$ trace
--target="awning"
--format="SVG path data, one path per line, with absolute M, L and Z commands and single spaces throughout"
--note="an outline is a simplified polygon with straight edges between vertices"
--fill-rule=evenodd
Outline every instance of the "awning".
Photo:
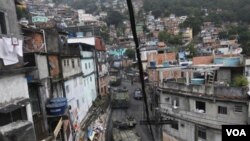
M 9 104 L 7 104 L 3 106 L 0 107 L 0 113 L 8 113 L 13 111 L 17 109 L 25 106 L 30 103 L 30 99 L 28 98 L 24 98 L 16 100 Z

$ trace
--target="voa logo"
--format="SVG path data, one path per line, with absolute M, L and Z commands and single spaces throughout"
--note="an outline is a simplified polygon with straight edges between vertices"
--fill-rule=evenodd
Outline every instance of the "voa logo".
M 246 133 L 244 129 L 226 129 L 227 135 L 229 136 L 233 135 L 234 136 L 246 136 Z

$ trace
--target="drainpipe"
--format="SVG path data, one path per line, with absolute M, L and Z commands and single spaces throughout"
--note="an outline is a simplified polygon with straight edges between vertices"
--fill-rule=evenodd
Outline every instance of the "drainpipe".
M 46 42 L 45 33 L 44 29 L 41 29 L 41 30 L 43 34 L 44 46 L 46 54 L 47 53 L 47 49 Z

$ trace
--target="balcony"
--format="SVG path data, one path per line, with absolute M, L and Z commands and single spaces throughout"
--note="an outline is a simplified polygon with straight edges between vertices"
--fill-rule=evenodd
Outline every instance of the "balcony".
M 247 100 L 248 95 L 247 94 L 247 88 L 243 87 L 233 87 L 214 85 L 199 85 L 193 84 L 187 85 L 183 83 L 178 82 L 174 82 L 168 81 L 170 82 L 163 82 L 160 86 L 159 84 L 159 88 L 165 90 L 169 92 L 185 95 L 189 95 L 201 97 L 199 96 L 205 96 L 209 98 L 213 97 L 225 99 L 238 100 Z

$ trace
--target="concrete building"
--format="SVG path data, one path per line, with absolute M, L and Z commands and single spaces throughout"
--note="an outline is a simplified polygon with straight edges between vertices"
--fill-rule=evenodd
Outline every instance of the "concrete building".
M 158 102 L 162 118 L 169 118 L 174 119 L 178 123 L 167 125 L 163 125 L 163 132 L 169 135 L 169 140 L 201 141 L 221 141 L 222 137 L 221 129 L 221 125 L 249 124 L 249 98 L 247 86 L 240 86 L 232 85 L 236 76 L 241 75 L 246 76 L 244 71 L 248 70 L 248 67 L 243 67 L 246 65 L 240 56 L 229 57 L 215 56 L 213 59 L 214 64 L 202 64 L 190 66 L 176 67 L 166 67 L 165 70 L 177 70 L 181 72 L 181 77 L 173 79 L 164 79 L 164 75 L 159 75 L 158 86 L 158 92 L 160 96 Z M 160 71 L 160 69 L 155 68 L 156 73 Z M 224 60 L 223 64 L 218 60 Z
M 107 59 L 107 54 L 104 42 L 101 38 L 102 37 L 96 37 L 95 40 L 96 57 L 97 63 L 97 74 L 98 78 L 97 79 L 99 86 L 98 85 L 99 90 L 99 94 L 102 96 L 104 96 L 108 94 L 108 86 L 109 82 L 108 69 L 108 63 L 106 57 Z
M 193 32 L 192 28 L 184 28 L 186 29 L 181 29 L 180 31 L 182 35 L 182 41 L 183 43 L 190 42 L 192 41 L 193 37 Z
M 85 109 L 87 110 L 91 106 L 93 101 L 96 99 L 97 95 L 96 75 L 95 71 L 96 71 L 94 48 L 95 43 L 95 39 L 94 37 L 91 37 L 87 38 L 69 38 L 68 41 L 69 45 L 71 45 L 75 44 L 79 46 L 81 50 L 80 52 L 81 58 L 81 69 L 83 73 L 83 79 L 85 95 L 86 101 L 85 100 L 86 105 Z
M 87 25 L 97 25 L 98 24 L 98 20 L 93 15 L 85 13 L 85 11 L 83 10 L 78 10 L 78 19 L 80 23 L 80 24 Z
M 1 140 L 5 141 L 12 140 L 28 141 L 32 141 L 36 138 L 34 129 L 33 120 L 31 109 L 30 100 L 28 89 L 27 79 L 25 78 L 25 74 L 34 68 L 24 67 L 23 58 L 23 50 L 22 52 L 23 44 L 23 38 L 18 27 L 15 6 L 18 2 L 11 0 L 10 1 L 0 0 L 0 87 L 1 91 L 0 110 L 0 132 Z M 22 134 L 22 136 L 18 135 Z
M 65 91 L 64 80 L 63 76 L 68 77 L 72 75 L 71 73 L 67 71 L 63 74 L 61 59 L 64 52 L 72 53 L 71 51 L 67 50 L 66 45 L 63 39 L 65 39 L 65 33 L 54 30 L 35 29 L 29 28 L 22 28 L 23 35 L 25 36 L 24 49 L 24 61 L 26 62 L 26 66 L 35 67 L 36 69 L 27 74 L 29 94 L 31 98 L 32 115 L 34 120 L 34 123 L 36 134 L 37 139 L 40 140 L 44 139 L 47 140 L 58 138 L 64 136 L 65 140 L 72 139 L 71 128 L 72 123 L 68 120 L 60 120 L 60 118 L 65 117 L 69 117 L 70 115 L 66 105 L 64 113 L 58 114 L 54 114 L 50 112 L 51 101 L 60 98 L 66 97 Z M 63 132 L 58 133 L 51 137 L 51 133 L 62 128 L 69 131 L 69 133 Z M 58 125 L 58 129 L 56 129 L 56 125 Z M 77 70 L 71 70 L 74 72 Z

